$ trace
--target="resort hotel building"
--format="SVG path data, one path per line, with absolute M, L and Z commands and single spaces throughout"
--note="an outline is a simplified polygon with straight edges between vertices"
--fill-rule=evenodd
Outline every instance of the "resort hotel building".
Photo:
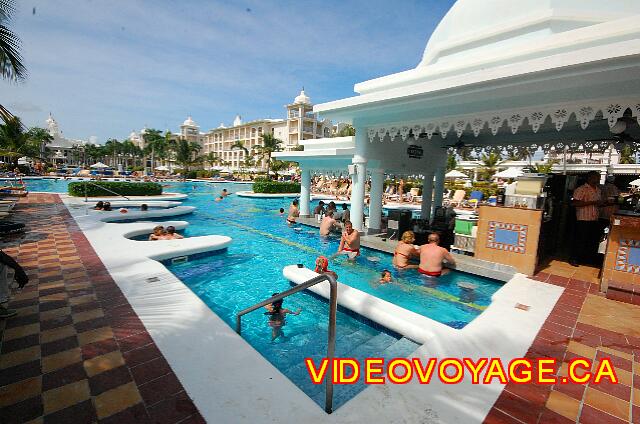
M 89 144 L 97 144 L 95 139 L 92 135 L 89 140 L 71 139 L 64 137 L 58 123 L 50 112 L 45 122 L 47 131 L 52 138 L 51 142 L 46 145 L 47 158 L 54 166 L 77 165 L 80 161 L 77 147 L 84 147 Z

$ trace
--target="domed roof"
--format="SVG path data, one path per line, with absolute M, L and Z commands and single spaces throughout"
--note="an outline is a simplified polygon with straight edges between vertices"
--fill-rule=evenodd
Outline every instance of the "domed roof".
M 311 100 L 310 99 L 305 93 L 304 89 L 302 89 L 300 93 L 294 100 L 294 104 L 311 104 Z
M 550 37 L 557 34 L 621 18 L 640 13 L 640 1 L 618 1 L 613 7 L 610 3 L 596 0 L 457 0 L 433 32 L 425 49 L 423 59 L 419 66 L 456 62 L 461 56 L 468 60 L 470 55 L 476 56 L 508 51 L 515 53 L 520 49 L 528 49 Z
M 134 131 L 136 130 L 132 130 L 132 132 L 130 133 L 128 138 L 131 140 L 136 139 L 138 136 L 136 132 Z
M 226 127 L 223 122 L 221 122 L 218 128 L 221 129 L 227 128 Z
M 191 116 L 187 116 L 189 117 L 183 122 L 183 126 L 193 126 L 193 127 L 197 126 L 196 122 L 194 121 L 193 120 Z
M 242 125 L 242 119 L 240 115 L 238 113 L 235 118 L 233 122 L 233 127 Z

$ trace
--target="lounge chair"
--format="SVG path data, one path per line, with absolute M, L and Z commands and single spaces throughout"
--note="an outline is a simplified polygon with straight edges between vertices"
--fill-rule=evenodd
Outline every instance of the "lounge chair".
M 483 198 L 483 194 L 481 191 L 475 190 L 470 193 L 470 198 L 468 202 L 469 206 L 474 207 L 472 208 L 476 209 Z
M 447 205 L 450 206 L 455 206 L 459 207 L 464 202 L 466 194 L 465 190 L 456 190 L 454 194 L 452 199 L 450 199 Z
M 385 200 L 390 201 L 396 201 L 400 198 L 398 194 L 396 194 L 396 189 L 394 185 L 389 185 L 383 196 Z
M 406 196 L 407 200 L 408 201 L 412 203 L 421 203 L 422 201 L 422 197 L 420 194 L 420 189 L 416 187 L 413 187 Z

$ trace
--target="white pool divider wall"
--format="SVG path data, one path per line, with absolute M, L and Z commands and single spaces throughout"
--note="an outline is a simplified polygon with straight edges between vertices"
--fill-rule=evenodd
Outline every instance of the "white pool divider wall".
M 424 344 L 435 335 L 434 330 L 438 332 L 455 332 L 456 330 L 438 322 L 349 286 L 338 282 L 338 304 L 420 344 Z M 298 268 L 295 264 L 282 269 L 284 277 L 296 284 L 300 284 L 319 275 L 308 268 Z M 329 300 L 329 283 L 320 283 L 307 289 Z

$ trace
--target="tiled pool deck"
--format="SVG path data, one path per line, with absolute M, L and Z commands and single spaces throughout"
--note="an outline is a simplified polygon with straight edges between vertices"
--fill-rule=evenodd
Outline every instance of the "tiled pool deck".
M 28 231 L 23 238 L 3 242 L 2 247 L 25 267 L 31 282 L 11 300 L 10 307 L 20 311 L 17 317 L 0 321 L 2 336 L 0 359 L 0 423 L 42 422 L 47 423 L 188 423 L 204 421 L 163 356 L 56 194 L 31 194 L 22 200 L 10 219 L 27 223 Z
M 32 422 L 37 423 L 132 422 L 189 423 L 203 420 L 170 367 L 96 254 L 56 195 L 32 194 L 21 202 L 11 219 L 27 223 L 29 230 L 24 238 L 2 243 L 3 248 L 27 268 L 32 281 L 9 305 L 20 310 L 18 316 L 0 323 L 2 342 L 0 353 L 0 422 L 5 423 Z M 640 367 L 635 360 L 640 353 L 640 307 L 606 299 L 597 293 L 597 270 L 585 267 L 575 268 L 561 262 L 553 262 L 534 279 L 565 287 L 565 291 L 529 350 L 528 357 L 556 357 L 559 364 L 576 356 L 592 358 L 611 357 L 622 385 L 581 386 L 566 384 L 554 386 L 507 385 L 485 421 L 489 423 L 599 423 L 640 422 Z M 558 367 L 561 375 L 566 374 L 566 364 Z

